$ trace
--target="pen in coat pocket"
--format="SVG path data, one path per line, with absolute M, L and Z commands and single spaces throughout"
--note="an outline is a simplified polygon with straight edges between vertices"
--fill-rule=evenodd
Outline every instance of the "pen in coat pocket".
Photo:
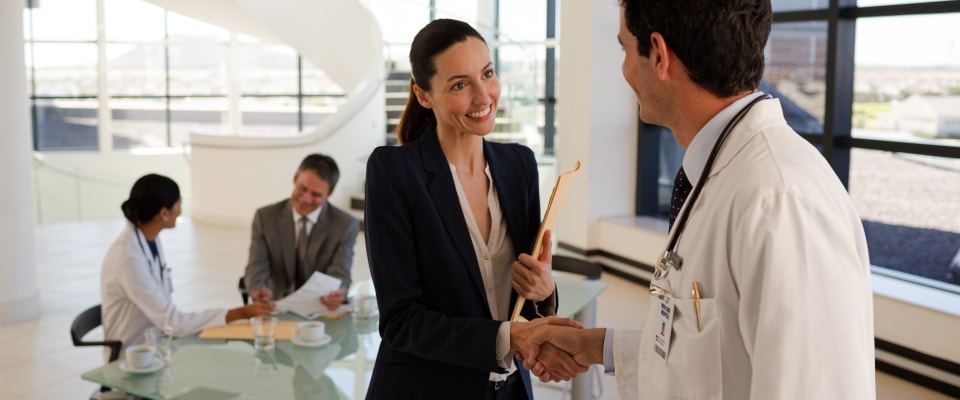
M 694 307 L 696 316 L 698 332 L 702 331 L 700 315 L 700 290 L 698 282 L 694 281 L 692 285 L 692 296 L 694 303 Z

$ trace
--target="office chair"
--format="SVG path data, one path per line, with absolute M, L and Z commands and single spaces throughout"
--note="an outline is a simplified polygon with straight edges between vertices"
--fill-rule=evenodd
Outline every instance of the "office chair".
M 595 263 L 590 262 L 586 260 L 562 255 L 554 255 L 553 257 L 552 266 L 553 270 L 573 273 L 584 276 L 586 280 L 598 280 L 602 274 L 602 267 Z
M 71 338 L 74 345 L 78 347 L 85 346 L 106 346 L 110 348 L 109 362 L 115 361 L 119 358 L 122 342 L 117 340 L 89 341 L 82 340 L 89 332 L 102 325 L 101 305 L 98 304 L 80 313 L 74 320 L 70 329 Z M 92 393 L 90 399 L 98 399 L 101 392 L 109 391 L 112 389 L 102 386 Z
M 249 294 L 245 285 L 245 281 L 243 276 L 241 276 L 239 280 L 238 286 L 238 290 L 240 293 L 242 300 L 243 304 L 246 305 L 248 304 Z
M 577 274 L 582 276 L 587 280 L 598 280 L 602 275 L 602 266 L 584 259 L 561 255 L 553 255 L 552 262 L 552 269 L 556 271 L 560 271 Z M 599 393 L 594 394 L 593 398 L 597 398 L 601 397 L 603 392 L 600 368 L 594 367 L 596 379 L 595 384 Z M 561 399 L 566 398 L 567 394 L 571 392 L 572 382 L 566 382 L 563 386 Z

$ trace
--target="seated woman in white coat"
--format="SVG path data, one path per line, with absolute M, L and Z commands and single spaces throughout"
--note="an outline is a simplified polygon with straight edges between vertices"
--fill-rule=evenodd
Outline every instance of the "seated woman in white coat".
M 208 327 L 217 326 L 239 319 L 267 315 L 274 309 L 274 304 L 259 303 L 232 309 L 214 309 L 196 312 L 186 312 L 177 308 L 172 301 L 172 289 L 170 273 L 158 235 L 161 230 L 175 227 L 177 218 L 182 210 L 179 187 L 171 178 L 155 174 L 149 174 L 138 179 L 131 190 L 129 199 L 124 202 L 121 207 L 128 222 L 124 230 L 109 249 L 101 268 L 101 296 L 104 337 L 108 340 L 121 340 L 124 347 L 145 342 L 144 332 L 148 327 L 172 328 L 173 335 L 178 337 L 194 333 Z

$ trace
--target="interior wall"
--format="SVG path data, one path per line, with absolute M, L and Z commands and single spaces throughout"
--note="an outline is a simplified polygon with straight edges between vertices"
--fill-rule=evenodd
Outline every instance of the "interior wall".
M 192 206 L 190 164 L 186 155 L 174 150 L 145 154 L 126 152 L 46 152 L 39 156 L 42 161 L 34 161 L 34 193 L 37 201 L 36 220 L 40 223 L 67 221 L 116 219 L 121 218 L 120 205 L 128 196 L 133 183 L 140 177 L 148 173 L 156 173 L 170 177 L 180 185 L 183 213 L 189 215 Z
M 557 158 L 557 171 L 562 172 L 572 169 L 578 160 L 583 162 L 557 227 L 559 242 L 563 245 L 583 250 L 596 246 L 596 225 L 600 217 L 634 214 L 635 165 L 637 140 L 637 100 L 620 73 L 623 54 L 616 39 L 619 28 L 619 9 L 616 2 L 601 1 L 562 0 L 560 10 L 559 55 L 558 93 L 562 93 L 563 100 L 558 102 Z

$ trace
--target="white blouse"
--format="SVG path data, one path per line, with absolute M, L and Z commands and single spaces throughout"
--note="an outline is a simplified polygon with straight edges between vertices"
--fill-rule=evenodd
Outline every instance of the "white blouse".
M 495 381 L 503 380 L 510 373 L 517 369 L 513 361 L 513 354 L 509 352 L 509 317 L 512 274 L 513 262 L 515 258 L 513 245 L 508 233 L 506 223 L 502 216 L 497 192 L 490 173 L 489 164 L 484 169 L 488 181 L 487 204 L 491 220 L 491 229 L 488 241 L 484 241 L 483 236 L 475 219 L 454 165 L 450 164 L 450 167 L 460 203 L 469 231 L 484 285 L 489 308 L 494 320 L 508 321 L 502 324 L 498 332 L 497 345 L 498 354 L 504 357 L 498 357 L 498 365 L 508 370 L 507 374 L 491 373 L 490 380 Z

